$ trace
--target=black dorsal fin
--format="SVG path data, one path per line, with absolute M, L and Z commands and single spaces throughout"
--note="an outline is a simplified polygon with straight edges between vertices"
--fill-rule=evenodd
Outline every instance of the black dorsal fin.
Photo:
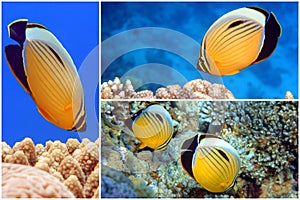
M 27 93 L 31 94 L 30 88 L 27 81 L 27 77 L 25 73 L 23 62 L 22 53 L 22 48 L 18 45 L 9 45 L 5 47 L 5 53 L 7 61 L 12 72 L 22 86 L 26 91 Z
M 255 10 L 265 15 L 266 19 L 268 18 L 269 14 L 269 12 L 262 8 L 255 6 L 251 6 L 247 7 L 247 8 Z
M 268 58 L 274 51 L 277 45 L 279 36 L 281 35 L 281 27 L 274 14 L 272 13 L 271 12 L 269 16 L 267 19 L 265 27 L 265 38 L 263 44 L 263 46 L 256 60 L 255 60 L 253 64 L 256 63 L 260 62 Z
M 201 134 L 199 137 L 199 141 L 198 141 L 200 144 L 200 141 L 206 138 L 216 138 L 220 139 L 220 137 L 217 137 L 219 136 L 213 134 L 209 134 L 205 133 L 206 134 Z
M 47 30 L 48 29 L 44 26 L 40 24 L 34 23 L 28 23 L 27 26 L 27 28 L 39 28 Z
M 23 47 L 23 44 L 26 38 L 26 34 L 27 20 L 23 19 L 25 20 L 17 20 L 12 23 L 8 26 L 9 30 L 9 37 L 16 41 L 20 44 L 21 47 Z

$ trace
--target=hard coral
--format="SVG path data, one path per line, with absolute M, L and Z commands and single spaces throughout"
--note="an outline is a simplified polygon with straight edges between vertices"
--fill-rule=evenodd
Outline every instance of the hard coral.
M 99 167 L 100 166 L 96 167 L 94 171 L 88 176 L 86 183 L 84 187 L 84 193 L 86 198 L 90 198 L 94 196 L 96 192 L 97 188 L 98 190 L 98 194 L 99 192 L 99 187 L 98 189 L 99 183 Z
M 2 198 L 74 198 L 74 195 L 60 182 L 56 178 L 45 172 L 32 167 L 23 165 L 15 164 L 2 163 Z
M 17 150 L 23 151 L 28 160 L 28 161 L 30 165 L 35 165 L 36 161 L 36 156 L 35 147 L 33 141 L 29 138 L 25 138 L 22 142 L 18 143 L 17 142 L 13 148 L 14 151 L 19 151 Z
M 13 155 L 9 156 L 8 155 L 5 159 L 5 162 L 9 163 L 18 164 L 29 165 L 29 164 L 28 160 L 23 151 L 18 151 L 20 150 L 16 151 Z
M 85 179 L 83 172 L 79 164 L 76 159 L 75 159 L 71 156 L 67 156 L 61 163 L 57 171 L 62 175 L 64 179 L 67 179 L 69 176 L 74 175 L 76 176 L 82 185 L 84 185 Z
M 25 165 L 29 165 L 35 168 L 47 172 L 48 174 L 67 186 L 76 197 L 84 198 L 88 197 L 97 196 L 96 191 L 99 186 L 99 176 L 96 175 L 99 171 L 99 140 L 92 142 L 89 140 L 84 138 L 81 143 L 76 139 L 69 139 L 66 144 L 59 141 L 54 142 L 50 141 L 47 142 L 45 147 L 41 144 L 34 145 L 31 139 L 27 138 L 22 141 L 15 144 L 14 148 L 12 148 L 4 142 L 2 142 L 2 161 L 9 163 L 17 163 Z M 15 195 L 18 195 L 17 191 Z
M 83 198 L 84 197 L 83 190 L 82 186 L 77 177 L 78 176 L 72 175 L 71 175 L 64 181 L 64 185 L 66 185 L 69 190 L 75 195 L 75 197 L 79 198 Z
M 151 91 L 147 90 L 142 91 L 138 92 L 135 92 L 130 80 L 127 80 L 124 88 L 123 85 L 118 77 L 113 81 L 104 82 L 101 86 L 101 98 L 104 99 L 149 99 L 210 99 L 234 99 L 233 95 L 224 85 L 220 84 L 213 84 L 205 80 L 197 79 L 189 82 L 185 84 L 182 89 L 179 85 L 170 85 L 165 88 L 157 88 L 155 96 Z
M 117 198 L 133 198 L 137 197 L 137 195 L 134 190 L 134 187 L 132 183 L 123 173 L 113 169 L 106 166 L 101 166 L 101 197 L 106 198 L 112 198 L 110 197 Z

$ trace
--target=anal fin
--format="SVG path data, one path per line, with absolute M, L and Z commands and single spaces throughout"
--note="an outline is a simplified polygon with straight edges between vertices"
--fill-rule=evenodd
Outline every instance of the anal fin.
M 11 70 L 14 75 L 18 81 L 25 90 L 27 93 L 31 94 L 31 91 L 27 81 L 27 77 L 25 73 L 22 55 L 22 48 L 18 45 L 7 45 L 9 46 L 5 46 L 5 51 L 6 59 Z

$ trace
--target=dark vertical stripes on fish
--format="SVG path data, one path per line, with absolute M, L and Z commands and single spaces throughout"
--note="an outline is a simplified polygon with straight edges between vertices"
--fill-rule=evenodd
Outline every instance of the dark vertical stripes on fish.
M 281 32 L 281 27 L 274 14 L 267 11 L 261 8 L 255 7 L 244 7 L 227 13 L 214 22 L 205 34 L 201 44 L 197 66 L 198 69 L 204 72 L 219 76 L 228 75 L 232 75 L 238 73 L 243 69 L 253 64 L 259 63 L 269 57 L 274 51 L 277 45 Z
M 158 105 L 151 105 L 139 111 L 132 116 L 133 121 L 131 125 L 127 119 L 125 125 L 129 125 L 132 127 L 129 127 L 133 132 L 136 138 L 141 141 L 140 149 L 147 147 L 158 150 L 166 147 L 170 141 L 173 135 L 172 119 L 169 113 L 162 106 Z
M 184 169 L 187 173 L 199 183 L 202 187 L 211 192 L 219 193 L 224 192 L 230 189 L 233 185 L 238 174 L 240 167 L 240 159 L 238 154 L 236 150 L 228 143 L 214 135 L 210 134 L 200 134 L 184 141 L 181 147 L 181 163 Z

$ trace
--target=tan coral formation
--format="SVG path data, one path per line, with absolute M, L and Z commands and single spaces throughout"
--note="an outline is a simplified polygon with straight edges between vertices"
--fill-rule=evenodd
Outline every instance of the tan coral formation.
M 185 84 L 182 89 L 179 85 L 170 85 L 165 88 L 163 87 L 157 89 L 154 95 L 152 91 L 144 90 L 139 92 L 135 92 L 134 88 L 130 80 L 126 80 L 126 84 L 125 85 L 121 83 L 120 79 L 117 76 L 114 81 L 110 81 L 102 83 L 101 88 L 101 98 L 104 99 L 234 99 L 234 95 L 222 84 L 213 84 L 205 80 L 197 79 L 189 82 Z
M 2 198 L 74 198 L 74 195 L 66 188 L 67 187 L 54 177 L 47 173 L 41 170 L 39 170 L 30 166 L 21 165 L 17 164 L 6 163 L 2 163 Z
M 26 138 L 21 142 L 19 142 L 14 145 L 13 149 L 15 152 L 19 150 L 24 152 L 24 153 L 28 160 L 29 164 L 34 166 L 36 162 L 36 152 L 35 147 L 33 142 L 30 138 Z
M 74 196 L 72 197 L 83 198 L 91 198 L 98 195 L 99 196 L 99 144 L 100 140 L 92 142 L 88 139 L 83 139 L 81 143 L 76 139 L 69 139 L 65 144 L 59 141 L 47 141 L 45 147 L 41 144 L 34 145 L 33 141 L 29 138 L 25 138 L 24 140 L 15 144 L 13 148 L 4 142 L 2 142 L 2 163 L 19 164 L 30 166 L 34 170 L 43 171 L 63 184 L 71 191 Z M 12 190 L 9 194 L 11 198 L 13 194 L 12 192 L 16 192 L 15 195 L 19 195 L 17 191 Z M 38 178 L 37 176 L 35 182 L 39 182 Z M 97 193 L 98 188 L 98 194 Z
M 287 91 L 285 97 L 285 99 L 294 99 L 294 98 L 293 94 L 289 91 Z

